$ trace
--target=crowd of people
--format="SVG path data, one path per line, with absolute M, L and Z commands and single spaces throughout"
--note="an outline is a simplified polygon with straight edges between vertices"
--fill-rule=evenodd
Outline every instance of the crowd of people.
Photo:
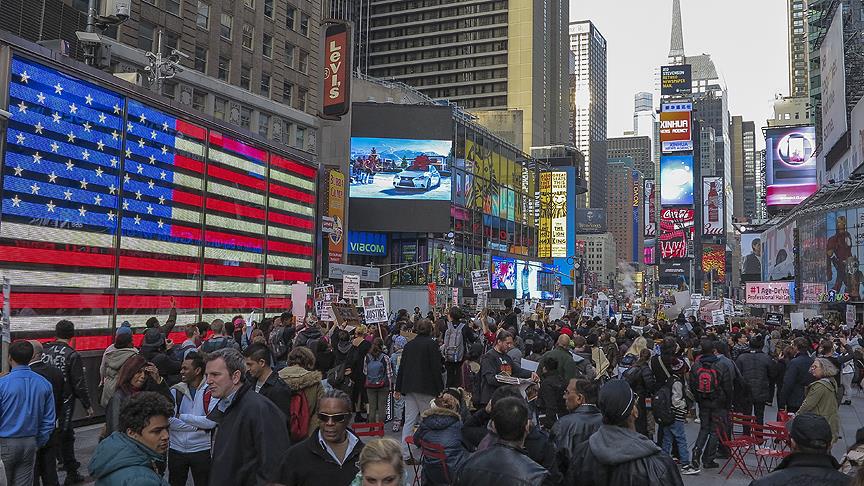
M 789 423 L 791 452 L 771 473 L 752 483 L 761 486 L 787 483 L 789 478 L 806 474 L 810 485 L 864 484 L 864 428 L 841 466 L 830 451 L 841 434 L 838 411 L 864 376 L 864 341 L 859 326 L 851 330 L 829 321 L 811 321 L 805 330 L 777 329 L 757 323 L 713 327 L 682 315 L 671 321 L 639 316 L 631 326 L 575 312 L 553 321 L 538 313 L 522 314 L 508 298 L 500 311 L 485 309 L 473 316 L 454 306 L 442 315 L 398 310 L 389 322 L 345 327 L 316 321 L 314 314 L 298 320 L 290 312 L 248 323 L 241 317 L 184 325 L 185 341 L 176 344 L 169 338 L 178 318 L 173 308 L 164 325 L 154 316 L 137 332 L 125 321 L 101 359 L 99 390 L 88 390 L 81 357 L 74 348 L 75 325 L 67 320 L 58 321 L 52 342 L 15 341 L 9 347 L 10 374 L 0 379 L 0 452 L 6 485 L 58 485 L 58 462 L 65 472 L 65 484 L 78 484 L 86 479 L 76 458 L 72 418 L 78 401 L 92 417 L 91 395 L 105 410 L 105 423 L 87 471 L 99 485 L 183 486 L 228 485 L 407 485 L 409 467 L 418 467 L 423 485 L 677 485 L 685 477 L 721 467 L 716 459 L 729 457 L 720 440 L 732 434 L 730 412 L 753 416 L 754 426 L 765 423 L 765 407 L 775 403 L 781 414 L 795 414 Z M 386 423 L 402 440 L 361 438 L 353 430 L 358 423 Z M 698 436 L 687 437 L 686 422 L 699 422 Z M 135 334 L 143 334 L 137 348 Z

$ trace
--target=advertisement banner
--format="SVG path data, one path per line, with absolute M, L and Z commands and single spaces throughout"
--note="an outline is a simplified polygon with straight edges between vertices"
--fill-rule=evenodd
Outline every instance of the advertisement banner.
M 848 294 L 848 301 L 855 302 L 861 302 L 864 295 L 864 271 L 862 271 L 861 262 L 864 258 L 864 208 L 847 208 L 826 213 L 826 236 L 827 268 L 826 276 L 828 277 L 827 288 L 829 295 L 833 290 L 835 295 L 841 295 Z
M 387 311 L 385 302 L 383 296 L 379 295 L 372 296 L 363 297 L 363 305 L 365 321 L 367 325 L 372 323 L 387 322 Z
M 832 21 L 819 50 L 822 103 L 822 152 L 827 154 L 847 131 L 845 63 L 843 13 L 845 8 L 836 8 Z
M 352 74 L 350 44 L 351 38 L 350 26 L 346 21 L 337 23 L 330 23 L 326 26 L 324 34 L 323 79 L 323 88 L 322 112 L 327 117 L 339 117 L 348 113 L 350 105 L 350 90 Z
M 766 162 L 766 205 L 771 206 L 784 206 L 797 205 L 818 190 L 816 160 L 814 153 L 816 147 L 815 128 L 810 126 L 787 128 L 772 128 L 766 129 Z
M 662 152 L 688 151 L 693 149 L 691 125 L 692 123 L 690 111 L 664 111 L 660 113 L 660 124 L 659 133 Z
M 725 282 L 726 272 L 725 268 L 726 262 L 725 245 L 715 244 L 703 244 L 702 270 L 705 275 L 703 279 L 707 280 L 712 274 L 714 283 L 721 283 Z
M 678 291 L 683 292 L 690 290 L 690 262 L 684 261 L 678 261 L 674 262 L 665 262 L 660 265 L 660 276 L 659 283 L 662 287 L 669 288 L 673 288 Z
M 827 287 L 825 283 L 808 283 L 806 282 L 801 284 L 801 304 L 816 304 L 821 303 L 826 293 Z
M 750 233 L 741 235 L 742 279 L 754 281 L 761 280 L 762 270 L 762 245 L 761 234 L 757 233 Z
M 686 65 L 661 66 L 661 96 L 667 96 L 686 95 L 692 93 L 692 77 L 690 65 Z
M 347 236 L 348 254 L 374 256 L 387 256 L 387 233 L 378 233 L 354 231 L 348 231 Z
M 551 173 L 551 234 L 550 238 L 551 248 L 551 257 L 555 258 L 560 257 L 567 257 L 567 188 L 568 176 L 567 172 L 556 171 Z
M 551 231 L 552 187 L 552 176 L 551 172 L 541 172 L 539 181 L 540 185 L 539 189 L 540 213 L 538 231 L 538 258 L 551 258 Z
M 762 245 L 763 263 L 764 271 L 763 276 L 763 280 L 768 281 L 789 280 L 795 277 L 794 254 L 794 233 L 796 224 L 794 221 L 784 226 L 779 228 L 775 226 L 763 233 Z
M 657 233 L 656 186 L 654 179 L 645 179 L 643 182 L 643 192 L 645 204 L 644 217 L 644 237 L 655 237 Z
M 640 208 L 642 201 L 641 193 L 642 189 L 642 185 L 639 172 L 634 170 L 632 173 L 632 190 L 633 194 L 632 207 L 632 262 L 638 262 L 640 258 L 639 252 L 640 231 Z
M 344 223 L 345 201 L 345 177 L 339 170 L 331 169 L 328 173 L 328 210 L 327 215 L 333 219 L 333 230 L 328 236 L 328 250 L 329 262 L 334 263 L 340 263 L 343 259 L 345 242 L 344 237 L 345 230 Z
M 724 235 L 725 210 L 723 177 L 703 177 L 702 186 L 703 184 L 702 194 L 703 200 L 702 211 L 703 229 L 702 234 L 708 236 Z
M 684 232 L 689 229 L 690 236 L 695 234 L 694 221 L 694 210 L 689 208 L 663 208 L 660 213 L 660 239 L 670 239 L 667 235 L 671 232 Z
M 664 241 L 660 240 L 660 246 L 661 258 L 664 260 L 670 260 L 683 259 L 687 258 L 687 240 L 678 239 L 676 240 Z
M 516 290 L 516 259 L 493 256 L 492 261 L 491 288 L 501 290 Z
M 661 206 L 685 206 L 694 204 L 693 155 L 678 155 L 676 156 L 661 156 L 660 165 L 660 182 Z
M 575 208 L 575 234 L 599 234 L 607 232 L 607 216 L 606 209 L 594 208 Z
M 656 265 L 656 255 L 655 240 L 646 240 L 645 245 L 643 249 L 643 263 L 646 265 Z
M 776 305 L 793 304 L 795 296 L 795 281 L 788 282 L 748 282 L 746 285 L 746 303 L 751 304 L 772 304 Z
M 451 180 L 452 140 L 425 140 L 367 137 L 352 137 L 350 152 L 351 181 L 349 197 L 375 199 L 451 200 Z
M 435 282 L 432 282 L 427 285 L 428 301 L 428 306 L 435 308 L 437 301 L 437 286 Z
M 487 293 L 491 292 L 491 286 L 489 278 L 489 274 L 487 270 L 476 270 L 471 272 L 472 278 L 472 287 L 474 292 L 478 294 Z

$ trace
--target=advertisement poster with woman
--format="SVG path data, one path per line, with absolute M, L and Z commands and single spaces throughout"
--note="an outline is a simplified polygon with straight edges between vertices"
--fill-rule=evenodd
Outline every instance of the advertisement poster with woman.
M 861 260 L 864 255 L 864 208 L 852 208 L 839 210 L 827 213 L 826 270 L 827 290 L 840 294 L 848 293 L 850 302 L 861 302 L 864 291 L 864 274 L 861 267 Z
M 774 227 L 764 233 L 763 244 L 763 266 L 765 270 L 764 280 L 769 281 L 789 280 L 795 277 L 794 252 L 794 238 L 795 224 L 794 222 L 781 227 Z

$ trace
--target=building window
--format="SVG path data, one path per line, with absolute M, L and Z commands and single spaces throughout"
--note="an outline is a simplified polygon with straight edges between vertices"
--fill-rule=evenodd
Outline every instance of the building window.
M 251 9 L 254 9 L 254 0 L 244 0 L 244 6 Z
M 273 0 L 264 0 L 264 15 L 272 20 L 274 16 L 274 5 Z
M 258 134 L 266 138 L 269 136 L 270 126 L 270 122 L 271 116 L 263 113 L 259 113 L 258 120 Z
M 230 76 L 230 70 L 231 62 L 229 58 L 219 57 L 218 74 L 218 79 L 225 82 L 229 82 Z
M 306 129 L 305 127 L 297 126 L 296 129 L 295 140 L 296 144 L 295 146 L 300 149 L 303 150 L 305 146 L 305 139 Z
M 291 133 L 294 126 L 291 122 L 285 121 L 283 132 L 283 138 L 282 142 L 286 145 L 291 145 Z
M 286 27 L 292 30 L 296 30 L 295 22 L 296 14 L 296 8 L 288 4 L 286 15 Z
M 240 114 L 240 126 L 244 128 L 249 129 L 251 125 L 251 118 L 252 112 L 251 108 L 246 107 L 241 105 Z
M 260 86 L 260 95 L 269 98 L 271 90 L 271 75 L 266 73 L 262 73 L 261 77 Z
M 192 101 L 192 105 L 193 109 L 204 112 L 206 105 L 207 93 L 199 89 L 193 88 Z
M 220 33 L 221 37 L 225 38 L 230 40 L 232 38 L 233 24 L 233 16 L 222 12 L 220 20 Z
M 251 50 L 253 49 L 253 41 L 254 29 L 252 25 L 248 24 L 243 24 L 242 32 L 241 45 L 245 48 Z
M 216 97 L 214 105 L 214 117 L 220 120 L 226 120 L 228 101 L 225 99 Z
M 300 49 L 298 57 L 298 70 L 304 74 L 308 74 L 308 61 L 309 53 Z
M 177 83 L 172 82 L 163 80 L 162 89 L 162 95 L 170 99 L 174 100 L 176 95 Z
M 283 103 L 288 106 L 292 106 L 293 95 L 294 85 L 286 80 L 283 84 Z
M 309 37 L 309 25 L 310 17 L 304 13 L 301 12 L 300 21 L 300 33 L 305 36 Z
M 210 5 L 206 3 L 199 0 L 197 4 L 197 8 L 196 25 L 200 28 L 207 30 L 209 30 Z
M 308 93 L 308 89 L 304 88 L 298 88 L 297 99 L 295 108 L 302 111 L 306 110 L 307 101 Z
M 195 65 L 195 70 L 200 71 L 198 72 L 206 73 L 207 65 L 208 49 L 203 46 L 195 46 L 195 57 L 194 61 Z
M 155 26 L 151 23 L 142 20 L 139 24 L 139 33 L 137 47 L 142 50 L 146 51 L 150 51 L 153 49 L 153 45 Z
M 271 34 L 264 33 L 262 43 L 262 49 L 264 57 L 272 58 L 273 38 Z
M 166 11 L 170 13 L 175 15 L 180 16 L 181 10 L 181 4 L 180 0 L 164 0 L 164 7 Z
M 247 66 L 241 66 L 240 87 L 247 90 L 251 90 L 251 68 Z
M 294 62 L 295 54 L 295 46 L 286 41 L 285 46 L 285 62 L 288 67 L 295 70 Z

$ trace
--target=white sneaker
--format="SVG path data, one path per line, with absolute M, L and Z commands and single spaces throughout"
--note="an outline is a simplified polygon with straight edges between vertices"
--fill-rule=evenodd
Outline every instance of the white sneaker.
M 702 471 L 701 470 L 692 466 L 688 464 L 686 464 L 680 468 L 680 471 L 682 475 L 694 475 L 698 474 Z

